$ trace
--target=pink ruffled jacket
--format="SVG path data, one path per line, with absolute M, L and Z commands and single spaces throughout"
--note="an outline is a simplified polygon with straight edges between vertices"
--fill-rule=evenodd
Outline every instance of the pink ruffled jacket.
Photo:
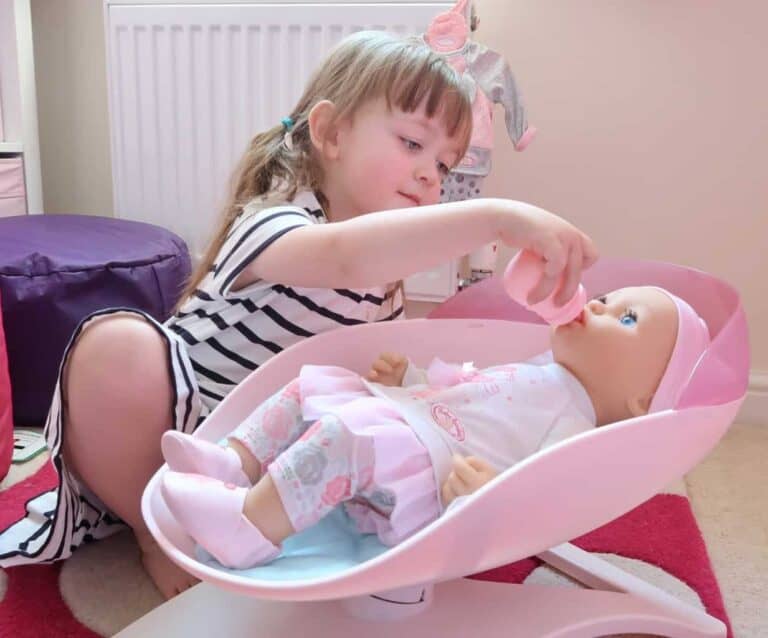
M 473 132 L 468 151 L 453 172 L 481 176 L 489 174 L 491 166 L 491 154 L 494 143 L 492 122 L 494 104 L 501 104 L 505 111 L 506 128 L 516 150 L 521 151 L 526 148 L 536 133 L 536 128 L 528 125 L 526 112 L 521 95 L 509 66 L 502 56 L 485 46 L 470 40 L 464 14 L 467 9 L 467 0 L 460 0 L 453 9 L 435 17 L 422 37 L 427 45 L 446 59 L 463 77 L 473 99 Z

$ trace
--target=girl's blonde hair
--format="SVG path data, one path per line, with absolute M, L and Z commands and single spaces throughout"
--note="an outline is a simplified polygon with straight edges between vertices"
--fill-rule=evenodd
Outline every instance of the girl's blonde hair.
M 420 38 L 401 39 L 380 31 L 361 31 L 348 36 L 337 45 L 311 77 L 303 94 L 289 116 L 293 121 L 290 149 L 284 142 L 285 128 L 281 124 L 255 135 L 233 174 L 230 193 L 211 242 L 181 295 L 177 309 L 197 287 L 210 270 L 228 234 L 230 228 L 245 206 L 258 197 L 256 204 L 262 209 L 294 198 L 298 190 L 310 189 L 314 191 L 320 204 L 327 209 L 328 203 L 322 191 L 322 167 L 311 142 L 308 118 L 311 108 L 321 100 L 330 100 L 335 106 L 335 120 L 352 119 L 359 108 L 370 100 L 384 97 L 390 110 L 395 107 L 413 113 L 423 102 L 427 116 L 439 115 L 450 137 L 458 137 L 461 145 L 458 157 L 463 157 L 471 137 L 472 119 L 470 98 L 462 86 L 459 76 L 445 60 L 430 50 Z M 396 289 L 391 289 L 387 296 L 393 296 Z

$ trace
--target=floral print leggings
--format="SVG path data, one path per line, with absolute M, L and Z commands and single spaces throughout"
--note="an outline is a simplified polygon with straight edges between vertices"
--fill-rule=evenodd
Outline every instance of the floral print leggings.
M 341 502 L 363 500 L 366 504 L 386 517 L 394 507 L 394 496 L 386 490 L 376 488 L 373 481 L 375 453 L 373 436 L 352 431 L 336 415 L 328 414 L 313 423 L 302 419 L 299 379 L 295 379 L 257 408 L 230 436 L 244 445 L 271 475 L 291 523 L 296 531 L 307 528 L 322 518 Z M 381 401 L 373 396 L 357 400 L 364 401 Z

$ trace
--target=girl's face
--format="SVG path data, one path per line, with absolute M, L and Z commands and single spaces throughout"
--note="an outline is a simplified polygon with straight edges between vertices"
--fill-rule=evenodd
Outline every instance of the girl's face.
M 325 176 L 324 193 L 329 199 L 332 219 L 336 221 L 371 212 L 434 204 L 439 202 L 442 179 L 459 160 L 460 140 L 450 138 L 439 117 L 428 118 L 422 106 L 411 114 L 397 109 L 390 111 L 383 97 L 370 101 L 357 110 L 352 120 L 338 123 L 337 155 L 324 166 Z

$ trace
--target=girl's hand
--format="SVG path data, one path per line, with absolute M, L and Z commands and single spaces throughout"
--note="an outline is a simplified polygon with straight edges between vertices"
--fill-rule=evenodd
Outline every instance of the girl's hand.
M 382 353 L 373 364 L 365 379 L 388 386 L 401 386 L 408 364 L 407 358 L 401 355 L 394 353 Z
M 555 298 L 556 305 L 561 306 L 574 296 L 581 277 L 581 272 L 592 265 L 598 259 L 598 253 L 591 239 L 571 224 L 561 218 L 538 207 L 521 202 L 505 201 L 504 210 L 501 216 L 500 231 L 501 239 L 508 245 L 531 250 L 543 258 L 545 265 L 542 277 L 528 295 L 528 303 L 535 304 L 548 297 L 562 277 L 562 284 Z
M 473 493 L 498 475 L 497 471 L 486 462 L 479 458 L 471 456 L 465 457 L 455 453 L 452 460 L 453 469 L 443 485 L 441 491 L 441 497 L 445 508 L 458 496 L 465 496 Z

